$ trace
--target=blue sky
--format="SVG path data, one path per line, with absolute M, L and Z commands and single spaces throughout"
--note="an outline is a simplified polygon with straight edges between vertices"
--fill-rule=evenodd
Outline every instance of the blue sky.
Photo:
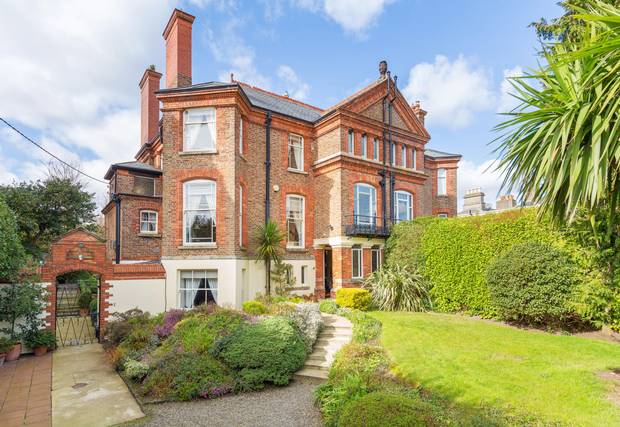
M 165 68 L 162 30 L 173 8 L 179 7 L 197 16 L 194 26 L 194 82 L 227 79 L 231 71 L 238 79 L 281 93 L 285 91 L 303 101 L 326 108 L 377 78 L 377 62 L 386 58 L 393 75 L 398 75 L 399 86 L 409 101 L 421 100 L 423 108 L 428 110 L 427 125 L 432 137 L 429 147 L 463 154 L 459 176 L 459 193 L 474 186 L 482 186 L 490 203 L 498 192 L 499 175 L 486 170 L 494 157 L 487 143 L 494 138 L 491 129 L 498 120 L 497 112 L 512 106 L 504 78 L 536 65 L 537 38 L 528 24 L 537 18 L 558 16 L 561 12 L 554 0 L 473 0 L 465 1 L 373 0 L 268 0 L 253 2 L 237 0 L 133 1 L 84 2 L 79 0 L 18 2 L 1 0 L 0 35 L 4 43 L 0 47 L 0 115 L 13 122 L 54 153 L 96 176 L 102 176 L 110 163 L 131 160 L 139 145 L 138 82 L 146 66 L 153 63 L 161 70 Z M 0 126 L 0 182 L 42 177 L 48 157 Z M 92 182 L 88 184 L 102 203 L 105 186 Z

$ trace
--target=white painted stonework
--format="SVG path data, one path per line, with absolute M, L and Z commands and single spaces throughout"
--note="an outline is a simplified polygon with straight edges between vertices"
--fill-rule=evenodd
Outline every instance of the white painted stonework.
M 107 282 L 111 285 L 109 301 L 111 305 L 109 309 L 109 313 L 118 312 L 123 312 L 133 308 L 138 308 L 152 314 L 156 314 L 165 311 L 165 291 L 166 279 L 136 279 L 134 280 L 112 280 Z

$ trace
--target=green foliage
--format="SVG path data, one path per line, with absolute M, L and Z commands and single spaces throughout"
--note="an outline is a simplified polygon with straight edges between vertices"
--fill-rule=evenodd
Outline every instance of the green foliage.
M 396 427 L 421 427 L 437 425 L 434 419 L 434 408 L 418 398 L 382 391 L 377 391 L 348 402 L 343 408 L 338 421 L 338 427 L 354 427 L 358 426 L 373 427 L 381 427 L 385 426 Z
M 6 186 L 0 186 L 0 195 L 4 195 L 8 205 L 16 215 L 18 232 L 23 245 L 29 255 L 39 259 L 48 249 L 52 241 L 78 226 L 94 222 L 96 205 L 93 199 L 93 194 L 87 192 L 79 180 L 69 177 L 55 174 L 42 181 L 17 183 Z
M 600 328 L 605 325 L 607 325 L 616 332 L 620 332 L 620 288 L 617 286 L 611 287 L 605 284 L 601 277 L 594 277 L 577 287 L 573 301 L 574 308 L 581 317 L 585 320 Z
M 209 315 L 199 315 L 190 316 L 177 323 L 174 331 L 167 341 L 164 348 L 167 352 L 172 348 L 179 346 L 185 351 L 203 354 L 208 352 L 212 347 L 216 340 L 233 333 L 243 325 L 244 321 L 243 315 L 233 310 L 217 309 Z
M 333 299 L 324 299 L 319 301 L 319 309 L 322 313 L 331 314 L 336 314 L 336 313 L 338 309 L 338 305 L 336 303 Z
M 143 379 L 147 374 L 149 370 L 149 366 L 146 363 L 130 359 L 124 363 L 124 372 L 127 377 L 132 380 L 137 381 Z
M 392 228 L 390 236 L 385 245 L 386 262 L 388 265 L 397 264 L 407 266 L 413 270 L 423 271 L 425 263 L 425 255 L 422 248 L 422 238 L 427 227 L 436 221 L 441 220 L 434 217 L 420 217 L 410 221 L 401 221 Z
M 352 322 L 353 326 L 353 339 L 357 342 L 363 343 L 378 339 L 381 333 L 381 323 L 375 318 L 359 310 L 353 310 L 346 308 L 340 308 L 337 313 L 337 314 L 346 318 Z
M 80 293 L 80 295 L 78 299 L 78 304 L 81 309 L 90 309 L 90 305 L 93 298 L 91 292 L 85 289 L 83 289 Z
M 259 301 L 251 300 L 243 303 L 243 311 L 248 314 L 253 315 L 262 315 L 267 313 L 267 308 L 265 304 Z
M 271 220 L 268 223 L 259 227 L 256 232 L 255 237 L 257 247 L 255 251 L 257 261 L 262 261 L 265 263 L 266 281 L 266 295 L 271 295 L 271 261 L 280 261 L 282 252 L 281 243 L 284 238 L 284 234 L 280 230 L 278 225 L 275 221 Z
M 15 343 L 14 340 L 13 340 L 8 337 L 1 337 L 0 335 L 0 355 L 5 354 L 13 347 Z
M 36 331 L 31 331 L 24 336 L 24 341 L 25 345 L 31 349 L 38 347 L 46 347 L 53 350 L 56 346 L 56 338 L 54 332 L 47 330 L 38 330 Z
M 160 359 L 155 362 L 142 384 L 142 394 L 153 398 L 177 400 L 185 401 L 201 397 L 208 398 L 222 395 L 232 390 L 233 380 L 226 366 L 208 354 L 203 354 L 188 352 L 178 352 L 174 351 L 166 354 Z
M 322 326 L 322 318 L 317 304 L 311 303 L 301 303 L 296 305 L 291 305 L 293 309 L 287 316 L 298 330 L 301 334 L 306 345 L 308 352 L 312 350 L 314 344 L 317 339 Z
M 299 332 L 288 320 L 277 317 L 265 319 L 255 324 L 246 324 L 230 335 L 218 341 L 214 347 L 212 353 L 222 360 L 228 367 L 236 372 L 236 390 L 255 390 L 262 389 L 267 381 L 279 385 L 287 385 L 294 373 L 303 365 L 306 355 L 306 346 Z
M 25 253 L 18 234 L 15 214 L 10 210 L 1 194 L 0 195 L 0 236 L 2 236 L 0 239 L 0 282 L 15 282 L 19 276 L 20 269 L 24 266 L 25 260 Z
M 271 273 L 271 280 L 275 285 L 275 291 L 276 295 L 281 296 L 288 296 L 290 293 L 290 289 L 294 287 L 296 283 L 296 279 L 293 273 L 293 267 L 291 264 L 280 261 L 282 260 L 277 260 L 274 264 Z
M 108 321 L 105 330 L 105 334 L 102 342 L 105 348 L 116 347 L 131 334 L 134 329 L 142 325 L 151 323 L 151 315 L 136 308 L 121 313 L 117 312 L 112 314 L 112 319 Z
M 43 322 L 40 317 L 41 312 L 45 309 L 48 299 L 48 293 L 40 284 L 31 282 L 32 278 L 23 276 L 21 279 L 22 283 L 16 284 L 0 285 L 0 321 L 6 322 L 9 326 L 1 330 L 14 339 L 20 338 L 20 336 L 39 329 L 43 326 Z
M 365 311 L 369 310 L 371 305 L 371 295 L 368 290 L 357 288 L 341 288 L 336 291 L 336 303 L 339 307 L 355 309 Z
M 425 311 L 432 306 L 428 292 L 429 284 L 422 274 L 415 270 L 410 270 L 406 267 L 396 264 L 384 266 L 377 270 L 367 277 L 364 287 L 370 290 L 372 297 L 372 302 L 374 306 L 381 310 L 388 311 Z
M 574 263 L 563 253 L 549 245 L 535 242 L 528 242 L 514 246 L 488 266 L 487 279 L 493 305 L 497 308 L 502 319 L 533 326 L 559 327 L 575 320 L 575 314 L 569 302 L 576 283 L 576 269 Z

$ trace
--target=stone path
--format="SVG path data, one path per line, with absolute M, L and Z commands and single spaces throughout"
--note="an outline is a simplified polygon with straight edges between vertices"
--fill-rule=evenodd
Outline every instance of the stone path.
M 27 425 L 51 427 L 51 392 L 52 360 L 51 353 L 40 357 L 28 356 L 23 356 L 16 361 L 4 363 L 0 370 L 0 426 L 7 427 Z
M 326 379 L 328 376 L 328 372 L 337 351 L 343 346 L 351 341 L 352 335 L 352 324 L 348 319 L 334 315 L 322 314 L 323 320 L 323 327 L 313 348 L 312 352 L 308 357 L 303 368 L 295 374 L 299 377 L 308 377 Z
M 53 353 L 52 398 L 52 415 L 54 427 L 62 427 L 87 426 L 91 427 L 112 425 L 143 417 L 141 409 L 123 381 L 114 370 L 108 360 L 103 349 L 99 343 L 79 346 L 61 348 Z

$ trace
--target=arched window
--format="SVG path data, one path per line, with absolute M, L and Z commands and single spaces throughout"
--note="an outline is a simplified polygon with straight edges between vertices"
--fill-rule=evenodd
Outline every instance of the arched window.
M 215 181 L 207 180 L 195 180 L 184 183 L 184 244 L 195 244 L 214 243 L 216 240 L 216 185 Z
M 372 225 L 376 225 L 377 206 L 376 195 L 376 189 L 369 184 L 360 183 L 355 184 L 354 195 L 354 215 L 356 224 Z
M 413 197 L 411 193 L 405 191 L 399 190 L 394 193 L 394 218 L 395 222 L 406 221 L 413 219 Z

